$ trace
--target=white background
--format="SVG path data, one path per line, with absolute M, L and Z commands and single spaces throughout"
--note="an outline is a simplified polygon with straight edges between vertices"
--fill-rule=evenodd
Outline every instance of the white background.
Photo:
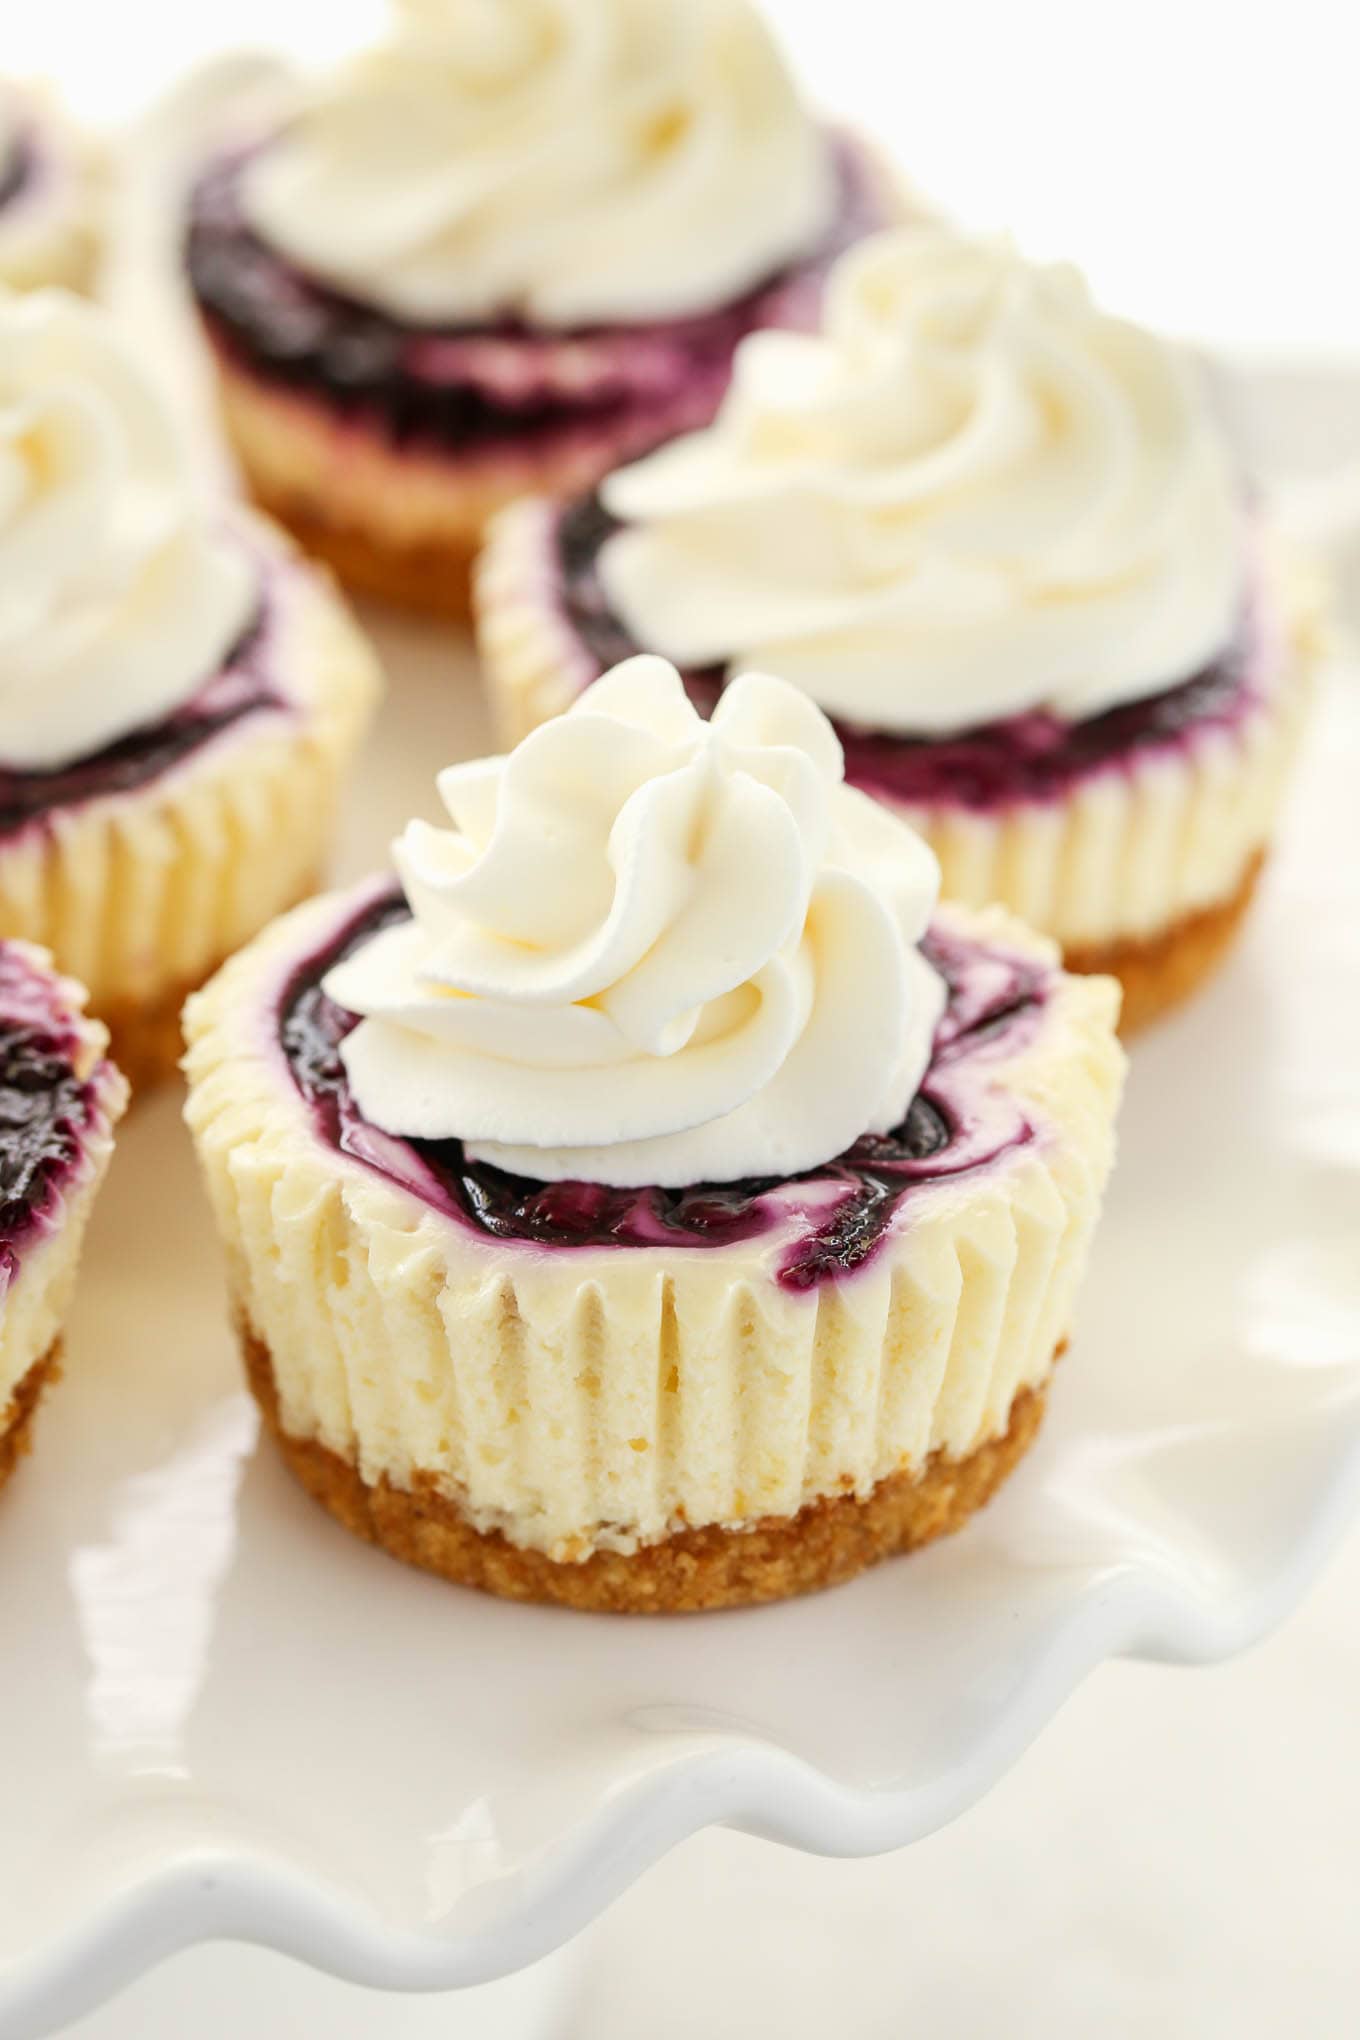
M 1360 348 L 1356 110 L 1360 22 L 1351 0 L 1143 0 L 1119 6 L 1100 0 L 768 0 L 813 91 L 827 106 L 862 120 L 890 144 L 925 188 L 975 225 L 1013 225 L 1033 253 L 1073 255 L 1118 308 L 1162 324 L 1241 344 Z M 139 104 L 217 41 L 282 45 L 308 55 L 333 50 L 382 17 L 379 0 L 4 0 L 3 64 L 56 71 L 82 108 L 116 114 Z
M 1359 2030 L 1360 1773 L 1353 1730 L 1360 1685 L 1360 1540 L 1354 1540 L 1303 1614 L 1252 1658 L 1213 1672 L 1107 1667 L 988 1801 L 953 1829 L 891 1862 L 828 1865 L 719 1835 L 680 1850 L 585 1939 L 582 1968 L 555 1983 L 555 2032 L 575 2040 L 681 2040 L 681 2036 L 949 2040 L 1114 2040 L 1154 2033 L 1168 2040 L 1260 2040 L 1288 2031 L 1324 2040 Z M 1353 9 L 1342 0 L 1294 0 L 1290 7 L 1161 0 L 1116 9 L 1097 0 L 954 0 L 935 8 L 891 0 L 772 0 L 816 93 L 887 139 L 926 189 L 970 222 L 1013 225 L 1033 252 L 1076 255 L 1109 300 L 1140 316 L 1251 352 L 1360 357 Z M 220 39 L 325 50 L 376 16 L 376 0 L 239 0 L 223 10 L 179 0 L 7 0 L 3 43 L 7 68 L 53 72 L 85 111 L 128 114 Z M 333 2040 L 479 2036 L 495 2005 L 373 2000 L 291 1970 L 276 1958 L 208 1950 L 182 1958 L 78 2030 L 85 2040 L 193 2040 L 324 2032 Z M 1292 383 L 1290 425 L 1275 407 L 1261 428 L 1284 454 L 1323 466 L 1336 445 L 1360 449 L 1360 379 Z

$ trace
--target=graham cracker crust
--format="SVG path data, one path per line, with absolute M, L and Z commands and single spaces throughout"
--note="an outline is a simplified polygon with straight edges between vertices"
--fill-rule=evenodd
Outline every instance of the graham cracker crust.
M 1119 1032 L 1125 1036 L 1147 1025 L 1191 995 L 1215 971 L 1236 937 L 1251 903 L 1264 865 L 1265 852 L 1256 854 L 1237 889 L 1226 901 L 1184 917 L 1154 937 L 1078 946 L 1064 951 L 1064 967 L 1073 972 L 1112 975 L 1120 980 L 1124 993 Z
M 146 1093 L 174 1076 L 185 1049 L 179 1020 L 185 1001 L 199 987 L 197 982 L 177 984 L 149 1003 L 121 1002 L 104 1005 L 98 1014 L 110 1031 L 109 1055 L 128 1080 L 134 1096 Z
M 465 624 L 472 616 L 472 569 L 490 519 L 509 503 L 527 495 L 570 498 L 598 481 L 601 460 L 576 444 L 511 450 L 506 457 L 479 457 L 475 449 L 430 454 L 389 444 L 384 436 L 328 415 L 325 405 L 277 391 L 216 342 L 208 328 L 223 421 L 239 465 L 257 504 L 352 590 L 424 614 Z
M 757 1605 L 813 1592 L 847 1581 L 868 1567 L 953 1532 L 990 1499 L 1033 1442 L 1043 1415 L 1047 1385 L 1019 1392 L 1012 1405 L 1007 1431 L 957 1461 L 934 1453 L 921 1469 L 888 1476 L 863 1500 L 850 1494 L 818 1500 L 791 1518 L 768 1517 L 739 1532 L 715 1527 L 681 1531 L 632 1555 L 598 1552 L 579 1564 L 563 1563 L 473 1528 L 456 1505 L 428 1484 L 409 1491 L 364 1482 L 354 1464 L 317 1441 L 289 1435 L 281 1426 L 272 1364 L 267 1347 L 245 1327 L 240 1336 L 249 1383 L 290 1469 L 308 1492 L 348 1530 L 403 1561 L 461 1585 L 509 1599 L 608 1613 L 678 1613 Z
M 471 615 L 471 570 L 487 518 L 505 499 L 505 488 L 491 488 L 475 474 L 440 473 L 432 527 L 424 530 L 383 515 L 385 503 L 414 486 L 400 455 L 378 439 L 349 441 L 323 411 L 314 418 L 221 352 L 209 335 L 225 429 L 255 503 L 294 537 L 305 553 L 326 564 L 348 590 L 438 618 L 466 624 Z M 420 483 L 429 516 L 428 476 Z M 336 483 L 337 461 L 341 462 L 342 482 Z
M 471 569 L 479 541 L 398 548 L 329 517 L 320 505 L 307 502 L 297 495 L 272 489 L 257 473 L 249 476 L 252 496 L 261 509 L 289 532 L 306 553 L 327 565 L 347 590 L 450 621 L 467 623 L 471 614 Z
M 0 1490 L 4 1487 L 19 1461 L 31 1448 L 31 1427 L 38 1404 L 45 1389 L 60 1376 L 60 1340 L 56 1340 L 43 1356 L 29 1369 L 16 1386 L 7 1409 L 0 1413 Z

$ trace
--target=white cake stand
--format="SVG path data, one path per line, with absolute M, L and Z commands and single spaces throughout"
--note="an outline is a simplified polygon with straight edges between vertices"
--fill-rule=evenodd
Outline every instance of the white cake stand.
M 2 1511 L 7 1656 L 0 1729 L 9 1760 L 0 1863 L 0 2037 L 52 2033 L 171 1951 L 218 1936 L 257 1940 L 342 1977 L 396 1989 L 460 1988 L 513 1972 L 570 1938 L 659 1856 L 702 1826 L 723 1822 L 807 1850 L 853 1856 L 902 1847 L 952 1819 L 989 1788 L 1095 1663 L 1116 1654 L 1194 1662 L 1223 1657 L 1259 1636 L 1294 1606 L 1347 1520 L 1360 1484 L 1360 1130 L 1355 1074 L 1360 935 L 1353 790 L 1360 781 L 1360 695 L 1339 676 L 1315 731 L 1287 832 L 1242 949 L 1204 998 L 1137 1047 L 1118 1172 L 1077 1329 L 1040 1442 L 998 1501 L 955 1540 L 821 1598 L 760 1612 L 672 1621 L 621 1621 L 499 1605 L 407 1571 L 345 1536 L 294 1487 L 258 1434 L 224 1324 L 221 1267 L 172 1093 L 132 1116 L 93 1230 L 61 1383 Z M 371 866 L 404 816 L 433 806 L 433 767 L 485 741 L 467 650 L 438 632 L 379 624 L 393 686 L 380 737 L 365 764 L 342 867 Z

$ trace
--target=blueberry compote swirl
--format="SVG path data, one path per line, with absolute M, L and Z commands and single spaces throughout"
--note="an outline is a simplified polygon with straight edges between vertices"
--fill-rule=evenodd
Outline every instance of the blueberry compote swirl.
M 82 1164 L 86 1138 L 96 1107 L 97 1077 L 82 1079 L 75 1066 L 76 1040 L 43 984 L 9 945 L 0 942 L 0 1295 L 15 1275 L 25 1237 L 39 1226 L 68 1179 Z
M 31 142 L 21 134 L 14 139 L 7 151 L 0 158 L 0 208 L 17 199 L 24 190 L 35 172 L 36 158 Z
M 255 374 L 282 387 L 323 398 L 329 406 L 361 412 L 398 444 L 418 442 L 449 449 L 550 437 L 568 427 L 610 426 L 632 414 L 640 402 L 628 379 L 608 371 L 566 393 L 546 387 L 534 376 L 488 379 L 471 364 L 441 353 L 440 343 L 480 340 L 515 348 L 545 337 L 511 318 L 477 326 L 420 326 L 356 301 L 301 270 L 257 235 L 246 217 L 241 186 L 248 155 L 237 151 L 211 162 L 191 192 L 184 258 L 195 299 L 216 339 Z M 715 407 L 739 339 L 772 318 L 771 295 L 804 273 L 818 279 L 838 255 L 881 223 L 882 207 L 853 151 L 838 151 L 839 202 L 830 232 L 804 265 L 771 277 L 736 301 L 705 312 L 623 329 L 651 363 L 644 412 L 711 384 Z M 548 335 L 551 346 L 621 330 L 585 327 Z
M 944 803 L 982 812 L 1014 801 L 1056 799 L 1087 775 L 1153 746 L 1173 745 L 1198 726 L 1235 724 L 1254 702 L 1263 618 L 1259 593 L 1247 597 L 1235 636 L 1207 666 L 1180 684 L 1074 723 L 1038 710 L 944 736 L 914 737 L 862 729 L 832 719 L 844 751 L 847 782 L 877 797 L 906 804 Z M 600 549 L 620 526 L 593 492 L 564 509 L 557 523 L 555 569 L 567 622 L 603 671 L 641 650 L 606 600 L 598 567 Z M 710 714 L 725 684 L 721 669 L 686 673 L 686 690 L 702 714 Z
M 805 1290 L 848 1273 L 872 1256 L 913 1188 L 984 1167 L 1033 1138 L 1033 1129 L 1017 1103 L 996 1097 L 985 1065 L 1002 1053 L 1016 1053 L 1040 1019 L 1049 975 L 1044 963 L 959 938 L 938 925 L 922 946 L 948 986 L 948 1003 L 937 1030 L 930 1069 L 902 1124 L 886 1135 L 865 1136 L 835 1160 L 794 1179 L 752 1179 L 674 1189 L 652 1187 L 617 1189 L 581 1182 L 539 1182 L 468 1160 L 461 1142 L 395 1138 L 369 1125 L 357 1109 L 338 1048 L 357 1020 L 322 992 L 325 973 L 382 929 L 407 916 L 405 900 L 396 892 L 363 910 L 332 943 L 296 970 L 280 1000 L 278 1026 L 283 1053 L 322 1138 L 490 1238 L 554 1249 L 667 1246 L 693 1249 L 734 1245 L 796 1222 L 797 1235 L 782 1257 L 777 1279 L 786 1289 Z
M 51 771 L 19 771 L 0 761 L 0 839 L 18 834 L 30 825 L 41 824 L 51 813 L 94 798 L 130 792 L 144 786 L 245 717 L 260 710 L 284 705 L 269 672 L 268 604 L 263 597 L 258 613 L 220 668 L 167 718 L 129 733 L 92 755 Z

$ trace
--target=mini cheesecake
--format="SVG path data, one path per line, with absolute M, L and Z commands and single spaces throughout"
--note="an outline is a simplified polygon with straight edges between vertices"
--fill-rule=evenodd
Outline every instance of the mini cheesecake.
M 436 877 L 458 866 L 415 834 L 402 861 L 408 896 L 385 880 L 302 907 L 237 956 L 188 1009 L 189 1118 L 227 1253 L 249 1380 L 295 1475 L 352 1532 L 449 1579 L 510 1597 L 607 1610 L 676 1611 L 758 1602 L 813 1590 L 956 1528 L 995 1491 L 1034 1437 L 1063 1344 L 1109 1167 L 1122 1070 L 1113 982 L 1064 974 L 1054 947 L 999 911 L 930 910 L 909 967 L 921 976 L 904 1021 L 876 1033 L 879 999 L 901 1000 L 900 980 L 875 978 L 852 941 L 813 940 L 814 966 L 848 982 L 813 989 L 793 1090 L 774 1091 L 754 1148 L 731 1144 L 762 1098 L 727 1123 L 621 1149 L 510 1148 L 446 1131 L 461 1116 L 543 1141 L 580 1086 L 594 1099 L 603 1010 L 637 1023 L 645 992 L 635 981 L 543 1020 L 543 1006 L 495 1008 L 494 1042 L 549 1069 L 543 1100 L 475 1109 L 476 1059 L 451 1067 L 444 1028 L 479 1024 L 470 993 L 452 1017 L 397 968 L 388 1021 L 363 1020 L 340 999 L 420 938 Z M 791 1122 L 816 1121 L 813 1143 L 837 1138 L 823 1100 L 897 1056 L 898 1027 L 916 1042 L 911 1076 L 876 1123 L 818 1162 L 782 1145 Z M 725 854 L 683 894 L 704 918 L 755 899 L 768 801 L 733 792 L 750 828 L 740 860 Z M 658 1088 L 702 1069 L 738 1013 L 729 992 L 691 1031 L 666 1032 Z M 652 1079 L 646 1058 L 627 1056 L 599 1091 L 600 1138 Z M 816 842 L 819 824 L 783 733 L 762 784 L 785 792 Z M 586 697 L 582 737 L 615 791 L 628 754 Z M 487 768 L 466 767 L 450 801 L 490 825 Z M 568 787 L 532 738 L 524 751 L 523 788 Z M 683 1167 L 722 1156 L 768 1170 L 679 1182 Z M 609 942 L 629 915 L 661 916 L 656 892 L 616 905 Z M 383 1125 L 361 1103 L 381 1065 L 398 1103 L 377 1092 Z M 872 836 L 874 881 L 887 877 L 895 842 Z M 669 767 L 658 797 L 672 820 L 683 789 Z M 390 1131 L 405 1112 L 441 1130 L 426 1137 Z M 837 899 L 855 862 L 837 855 L 827 898 Z M 518 793 L 501 791 L 499 811 L 523 824 Z M 677 775 L 696 757 L 688 738 L 671 757 Z M 481 932 L 472 941 L 487 971 L 499 967 Z M 580 856 L 581 836 L 568 830 L 561 856 Z M 781 706 L 756 701 L 767 732 Z M 661 717 L 628 722 L 655 737 Z
M 343 774 L 367 724 L 378 688 L 374 659 L 325 579 L 255 514 L 192 503 L 172 429 L 142 373 L 102 314 L 58 292 L 0 302 L 0 402 L 13 422 L 15 460 L 32 468 L 34 499 L 0 511 L 0 574 L 26 561 L 27 593 L 0 621 L 0 932 L 41 944 L 88 987 L 93 1011 L 109 1026 L 120 1065 L 138 1087 L 173 1070 L 181 1050 L 178 1015 L 186 995 L 271 917 L 315 889 Z M 70 432 L 63 462 L 46 459 L 45 445 Z
M 0 1283 L 0 1487 L 26 1449 L 38 1401 L 57 1371 L 61 1325 L 72 1293 L 87 1218 L 112 1153 L 114 1127 L 125 1109 L 128 1086 L 106 1055 L 107 1031 L 85 1016 L 83 989 L 54 973 L 49 956 L 30 945 L 0 939 Z
M 505 0 L 505 47 L 492 62 L 478 46 L 487 29 L 470 13 L 436 27 L 412 8 L 391 40 L 319 87 L 291 126 L 233 147 L 205 167 L 190 193 L 185 245 L 188 280 L 214 360 L 227 430 L 256 498 L 356 587 L 423 608 L 465 614 L 468 566 L 490 513 L 526 491 L 572 496 L 633 455 L 714 415 L 740 338 L 758 326 L 813 323 L 829 262 L 852 242 L 906 210 L 897 182 L 865 145 L 815 128 L 747 0 L 694 9 L 660 0 L 646 13 L 610 0 L 590 44 L 568 56 L 541 50 L 522 0 Z M 577 170 L 617 128 L 615 169 Z
M 1119 976 L 1130 1027 L 1174 1004 L 1215 965 L 1245 913 L 1267 851 L 1324 640 L 1319 592 L 1246 501 L 1198 380 L 1163 344 L 1096 311 L 1071 272 L 1029 271 L 1010 250 L 921 227 L 868 242 L 837 270 L 823 334 L 753 339 L 719 420 L 564 505 L 541 500 L 511 507 L 496 520 L 476 574 L 477 635 L 496 711 L 509 741 L 565 708 L 611 664 L 642 649 L 674 657 L 704 713 L 748 660 L 795 680 L 833 717 L 850 781 L 911 822 L 940 857 L 944 896 L 974 906 L 997 900 L 1060 943 L 1070 968 Z
M 1111 973 L 1124 985 L 1126 1029 L 1147 1023 L 1193 991 L 1225 955 L 1249 906 L 1269 847 L 1327 640 L 1322 598 L 1306 571 L 1261 547 L 1232 640 L 1189 681 L 1097 716 L 1073 722 L 1036 712 L 976 726 L 941 739 L 901 737 L 837 721 L 849 781 L 908 819 L 937 851 L 945 897 L 976 906 L 997 899 L 1058 940 L 1071 971 Z M 618 527 L 593 494 L 572 505 L 532 500 L 501 513 L 477 567 L 478 645 L 501 733 L 512 742 L 568 706 L 611 665 L 640 649 L 602 592 L 598 570 L 600 548 Z M 726 685 L 722 670 L 708 666 L 685 675 L 692 699 L 709 711 Z
M 0 78 L 0 286 L 21 290 L 57 285 L 83 291 L 91 286 L 98 252 L 101 205 L 95 153 L 47 93 Z

